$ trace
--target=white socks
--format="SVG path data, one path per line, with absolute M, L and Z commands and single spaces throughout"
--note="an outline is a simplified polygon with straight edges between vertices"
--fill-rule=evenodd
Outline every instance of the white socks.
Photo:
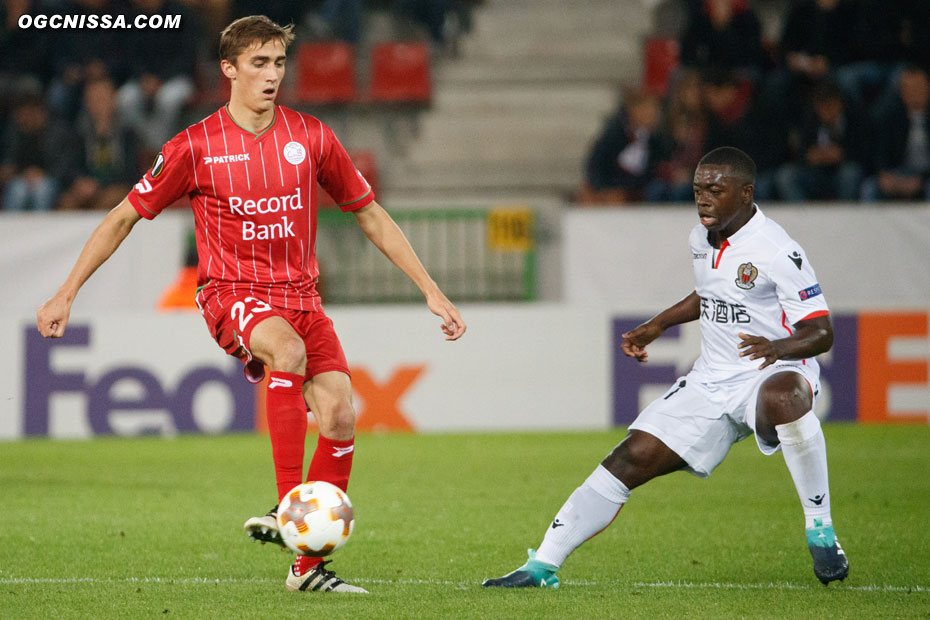
M 610 525 L 632 492 L 602 465 L 598 465 L 584 483 L 575 490 L 557 513 L 535 555 L 536 560 L 558 568 L 577 547 Z M 831 525 L 830 503 L 825 441 L 819 420 L 811 410 L 796 421 L 775 427 L 787 465 L 802 503 L 807 528 L 814 528 L 814 519 L 821 519 L 824 525 Z
M 781 443 L 785 461 L 793 480 L 803 507 L 805 518 L 806 528 L 814 528 L 814 519 L 822 519 L 824 525 L 832 524 L 828 486 L 828 474 L 825 442 L 820 423 L 814 412 L 810 411 L 794 422 L 775 426 L 776 433 Z
M 630 491 L 624 484 L 600 464 L 592 474 L 571 495 L 561 508 L 546 533 L 544 539 L 536 553 L 536 560 L 558 567 L 580 545 L 607 527 L 615 518 L 623 504 L 629 499 Z

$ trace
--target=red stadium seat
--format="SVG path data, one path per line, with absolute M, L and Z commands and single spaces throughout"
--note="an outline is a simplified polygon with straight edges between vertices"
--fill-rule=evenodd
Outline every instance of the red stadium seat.
M 679 55 L 680 48 L 677 40 L 672 38 L 647 38 L 644 43 L 643 52 L 643 68 L 642 85 L 646 91 L 652 94 L 662 96 L 667 92 L 669 78 L 678 66 L 680 62 Z
M 413 42 L 376 44 L 372 50 L 371 67 L 371 80 L 369 95 L 372 101 L 380 103 L 406 103 L 427 104 L 431 98 L 431 76 L 429 47 L 423 43 Z
M 357 98 L 356 75 L 356 58 L 355 49 L 351 44 L 343 42 L 310 42 L 299 45 L 297 56 L 296 102 L 307 104 L 325 104 L 348 103 L 353 101 Z

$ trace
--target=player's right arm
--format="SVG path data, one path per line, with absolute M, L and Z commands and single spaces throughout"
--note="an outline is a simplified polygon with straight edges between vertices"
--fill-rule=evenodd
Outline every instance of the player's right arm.
M 633 357 L 640 362 L 648 361 L 646 346 L 659 337 L 670 327 L 696 320 L 700 317 L 700 296 L 694 291 L 672 306 L 661 312 L 654 317 L 630 331 L 622 334 L 621 350 L 629 357 Z
M 45 337 L 59 338 L 63 335 L 69 318 L 71 306 L 80 288 L 86 281 L 113 253 L 127 236 L 141 217 L 128 200 L 124 199 L 120 204 L 110 211 L 89 237 L 69 275 L 52 298 L 45 302 L 37 311 L 37 330 Z
M 37 328 L 44 337 L 61 337 L 65 330 L 73 301 L 82 285 L 115 251 L 141 218 L 153 219 L 166 207 L 197 187 L 193 164 L 199 157 L 186 129 L 165 144 L 153 163 L 152 167 L 117 206 L 109 212 L 88 239 L 70 274 L 53 297 L 40 307 L 37 313 Z

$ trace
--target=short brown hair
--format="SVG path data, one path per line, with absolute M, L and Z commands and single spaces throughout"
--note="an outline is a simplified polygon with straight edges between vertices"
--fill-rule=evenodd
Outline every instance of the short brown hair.
M 278 39 L 286 49 L 294 39 L 293 29 L 295 25 L 281 26 L 264 15 L 252 15 L 235 20 L 220 33 L 219 54 L 220 59 L 235 64 L 238 57 L 241 53 L 256 42 L 260 46 L 273 39 Z

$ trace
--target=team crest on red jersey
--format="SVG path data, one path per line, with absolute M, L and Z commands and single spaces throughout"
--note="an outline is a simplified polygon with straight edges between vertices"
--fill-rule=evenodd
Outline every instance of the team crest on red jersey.
M 746 290 L 752 289 L 755 285 L 754 282 L 758 275 L 758 269 L 750 262 L 741 264 L 738 268 L 735 284 L 740 288 Z
M 297 165 L 303 162 L 306 157 L 306 151 L 303 145 L 295 141 L 291 141 L 286 144 L 283 149 L 283 154 L 286 160 L 293 165 Z

